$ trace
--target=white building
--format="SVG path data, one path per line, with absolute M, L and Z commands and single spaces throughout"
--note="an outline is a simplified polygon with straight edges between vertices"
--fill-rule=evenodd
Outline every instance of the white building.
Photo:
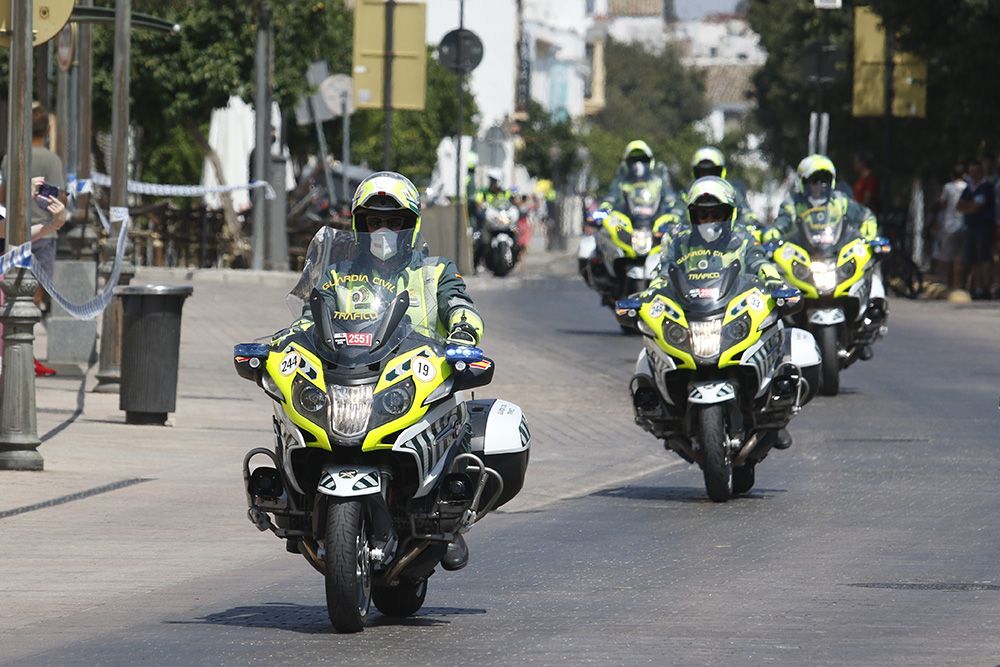
M 525 107 L 525 97 L 529 96 L 550 112 L 576 118 L 603 108 L 603 30 L 595 28 L 593 3 L 586 0 L 465 0 L 464 27 L 476 33 L 483 42 L 484 59 L 467 79 L 480 111 L 478 133 L 482 165 L 502 168 L 509 182 L 514 179 L 513 146 L 508 129 Z M 444 35 L 459 26 L 459 0 L 427 0 L 426 38 L 429 44 L 436 46 Z M 448 195 L 455 185 L 445 182 L 441 186 Z M 455 168 L 442 165 L 441 173 L 449 173 Z

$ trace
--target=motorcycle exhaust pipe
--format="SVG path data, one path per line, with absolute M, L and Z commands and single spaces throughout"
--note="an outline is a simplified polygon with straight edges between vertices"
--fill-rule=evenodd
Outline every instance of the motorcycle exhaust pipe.
M 393 564 L 384 577 L 385 582 L 389 584 L 393 583 L 398 577 L 402 570 L 408 565 L 429 546 L 431 540 L 424 540 L 419 543 Z
M 754 449 L 758 442 L 758 436 L 755 432 L 741 448 L 737 455 L 733 461 L 733 466 L 738 467 L 744 464 L 750 454 Z

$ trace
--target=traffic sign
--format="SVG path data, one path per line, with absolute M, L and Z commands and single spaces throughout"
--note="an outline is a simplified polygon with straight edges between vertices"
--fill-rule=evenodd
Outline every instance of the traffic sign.
M 457 74 L 467 74 L 471 72 L 481 63 L 483 56 L 483 44 L 479 37 L 471 31 L 464 29 L 458 29 L 447 33 L 442 39 L 438 47 L 438 57 L 440 64 L 450 71 Z
M 353 82 L 350 76 L 343 74 L 337 74 L 328 77 L 322 81 L 319 87 L 319 95 L 325 106 L 334 117 L 340 117 L 343 112 L 343 105 L 346 98 L 348 115 L 353 114 L 354 110 L 353 89 Z
M 33 45 L 42 44 L 54 38 L 68 21 L 73 10 L 75 0 L 34 0 L 33 5 L 32 28 L 34 34 Z M 0 47 L 10 47 L 10 41 L 12 0 L 0 0 Z

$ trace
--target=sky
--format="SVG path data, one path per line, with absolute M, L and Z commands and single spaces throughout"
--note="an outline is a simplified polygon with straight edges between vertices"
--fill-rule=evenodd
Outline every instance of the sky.
M 737 3 L 737 0 L 675 0 L 675 9 L 679 19 L 686 20 L 700 18 L 708 13 L 723 12 L 732 11 Z

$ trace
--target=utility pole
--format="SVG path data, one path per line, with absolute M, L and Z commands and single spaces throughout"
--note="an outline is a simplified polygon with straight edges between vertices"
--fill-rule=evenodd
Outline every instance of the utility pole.
M 43 458 L 37 450 L 40 440 L 37 434 L 37 422 L 33 357 L 34 325 L 40 320 L 41 314 L 33 299 L 37 283 L 30 269 L 13 267 L 6 272 L 2 286 L 7 302 L 1 312 L 4 326 L 3 343 L 3 365 L 0 377 L 0 470 L 43 470 Z M 9 59 L 7 174 L 6 193 L 8 206 L 6 236 L 9 248 L 30 240 L 30 218 L 29 207 L 34 205 L 30 193 L 30 177 L 33 40 L 32 20 L 33 4 L 31 0 L 13 0 L 11 8 L 12 30 Z
M 385 11 L 385 43 L 383 81 L 384 143 L 384 149 L 383 170 L 390 170 L 392 161 L 392 148 L 391 144 L 392 134 L 392 81 L 393 61 L 395 0 L 386 0 Z
M 884 154 L 882 188 L 882 210 L 887 213 L 892 210 L 891 195 L 892 131 L 894 90 L 893 86 L 894 78 L 894 27 L 890 25 L 888 19 L 885 19 L 884 28 L 886 37 L 885 48 L 885 103 L 884 126 Z
M 270 38 L 272 10 L 269 0 L 262 0 L 258 7 L 258 21 L 256 37 L 255 70 L 255 124 L 256 136 L 253 167 L 255 180 L 265 181 L 269 179 L 268 166 L 270 158 L 270 92 L 269 88 L 270 50 Z M 252 260 L 253 270 L 264 270 L 265 243 L 267 220 L 265 199 L 263 189 L 254 189 Z
M 122 226 L 128 223 L 127 171 L 129 150 L 128 141 L 129 117 L 131 0 L 116 0 L 113 70 L 111 185 L 110 190 L 110 213 L 111 231 L 103 246 L 105 257 L 99 268 L 99 273 L 106 281 L 111 279 L 116 250 L 116 242 Z M 118 393 L 120 388 L 121 368 L 122 305 L 120 300 L 113 298 L 102 318 L 99 366 L 97 376 L 98 384 L 93 391 L 100 393 Z M 131 245 L 126 243 L 117 285 L 128 285 L 135 273 L 135 268 L 130 259 Z
M 456 152 L 455 156 L 456 162 L 455 182 L 456 186 L 456 230 L 462 230 L 463 189 L 462 176 L 462 166 L 461 156 L 462 152 L 464 83 L 465 75 L 461 68 L 457 75 L 458 84 L 457 89 L 457 119 Z M 463 40 L 460 32 L 460 37 L 457 41 L 457 61 L 460 67 L 463 62 Z M 464 30 L 464 0 L 459 0 L 459 31 Z

